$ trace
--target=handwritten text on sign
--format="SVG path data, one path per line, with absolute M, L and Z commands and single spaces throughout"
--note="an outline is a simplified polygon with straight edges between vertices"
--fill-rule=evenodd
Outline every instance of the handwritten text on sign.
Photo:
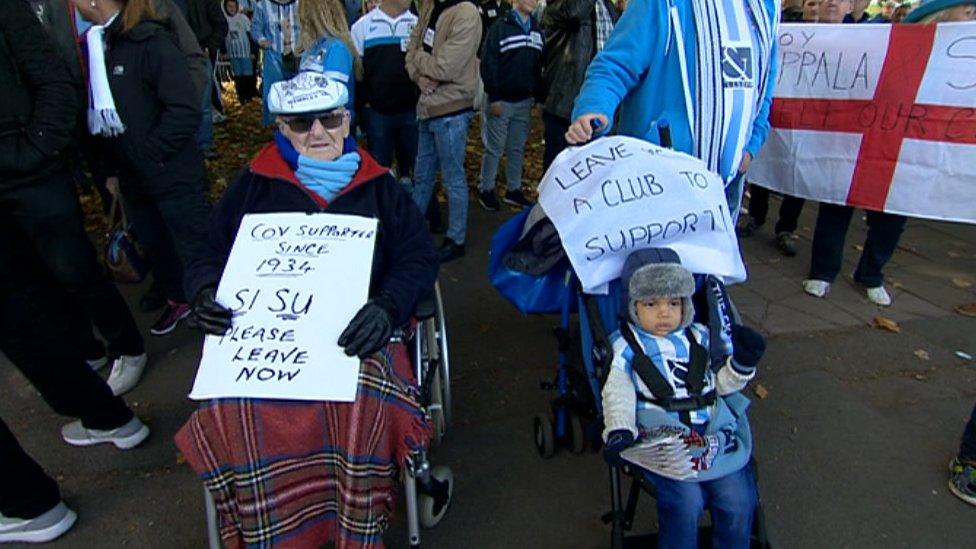
M 745 270 L 741 260 L 720 177 L 709 171 L 699 159 L 634 138 L 616 136 L 596 140 L 587 145 L 568 149 L 560 154 L 544 177 L 540 187 L 540 204 L 555 226 L 576 273 L 586 291 L 598 291 L 603 285 L 619 276 L 624 260 L 635 250 L 651 247 L 670 247 L 678 253 L 686 267 L 694 272 L 715 274 L 731 281 L 745 280 Z
M 333 401 L 353 401 L 356 393 L 360 360 L 346 356 L 337 343 L 340 334 L 367 298 L 377 225 L 376 219 L 331 214 L 276 213 L 247 215 L 243 219 L 217 292 L 217 301 L 234 312 L 232 329 L 223 336 L 207 336 L 201 362 L 190 398 L 199 399 L 234 397 Z
M 976 223 L 976 170 L 972 161 L 976 143 L 976 22 L 930 25 L 781 25 L 779 37 L 780 67 L 770 115 L 771 131 L 764 147 L 749 171 L 749 181 L 795 196 L 912 216 Z

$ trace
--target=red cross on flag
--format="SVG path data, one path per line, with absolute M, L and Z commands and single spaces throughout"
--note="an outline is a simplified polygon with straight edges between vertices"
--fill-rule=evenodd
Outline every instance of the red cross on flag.
M 926 218 L 976 223 L 976 23 L 947 23 L 936 25 L 781 25 L 779 39 L 779 70 L 770 117 L 771 130 L 767 142 L 748 173 L 748 180 L 774 190 L 810 199 Z

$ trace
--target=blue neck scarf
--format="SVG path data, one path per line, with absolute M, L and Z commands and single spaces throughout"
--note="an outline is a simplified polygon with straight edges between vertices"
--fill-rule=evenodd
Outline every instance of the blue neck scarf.
M 296 176 L 303 185 L 321 197 L 327 202 L 331 202 L 351 181 L 359 167 L 361 160 L 360 156 L 356 150 L 355 142 L 351 137 L 347 137 L 343 145 L 344 154 L 335 160 L 329 161 L 316 160 L 298 153 L 287 138 L 279 132 L 275 132 L 274 138 L 282 157 L 295 172 Z

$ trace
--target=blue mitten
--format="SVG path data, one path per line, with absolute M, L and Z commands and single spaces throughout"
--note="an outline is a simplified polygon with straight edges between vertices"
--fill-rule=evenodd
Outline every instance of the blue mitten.
M 765 338 L 755 330 L 743 325 L 733 325 L 731 332 L 733 347 L 733 366 L 742 373 L 749 373 L 753 371 L 764 354 L 766 347 Z
M 634 435 L 628 430 L 614 430 L 608 435 L 603 452 L 603 456 L 606 462 L 612 466 L 621 467 L 628 463 L 620 456 L 620 452 L 634 444 Z

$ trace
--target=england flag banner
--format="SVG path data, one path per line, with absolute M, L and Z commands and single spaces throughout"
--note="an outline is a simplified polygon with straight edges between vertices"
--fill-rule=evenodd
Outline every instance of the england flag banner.
M 625 259 L 632 251 L 650 247 L 668 247 L 678 253 L 685 267 L 693 272 L 713 274 L 731 282 L 743 281 L 746 277 L 725 195 L 722 179 L 697 158 L 631 137 L 614 136 L 595 140 L 583 146 L 569 148 L 560 153 L 544 176 L 539 189 L 539 204 L 558 231 L 563 247 L 585 291 L 589 293 L 605 293 L 607 283 L 619 277 Z
M 770 116 L 771 129 L 767 142 L 748 172 L 749 181 L 791 195 L 820 201 L 931 219 L 976 223 L 976 22 L 908 25 L 781 25 L 779 37 L 779 69 Z

